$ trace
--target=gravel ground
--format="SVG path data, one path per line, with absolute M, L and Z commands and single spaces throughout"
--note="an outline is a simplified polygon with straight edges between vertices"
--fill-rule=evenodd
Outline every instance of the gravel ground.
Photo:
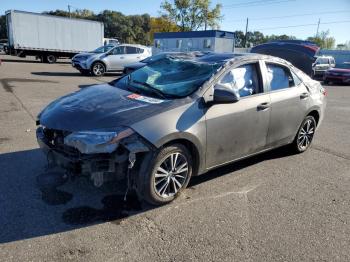
M 101 78 L 83 77 L 66 61 L 51 65 L 43 64 L 31 60 L 0 55 L 3 61 L 0 70 L 0 261 L 207 261 L 350 261 L 350 90 L 350 86 L 326 86 L 328 93 L 328 102 L 325 119 L 317 133 L 312 148 L 304 154 L 292 155 L 285 149 L 279 149 L 212 171 L 204 176 L 193 178 L 188 189 L 173 203 L 159 208 L 153 208 L 132 198 L 126 203 L 122 202 L 123 185 L 111 184 L 95 189 L 88 180 L 80 179 L 68 182 L 53 190 L 45 190 L 38 186 L 45 182 L 46 157 L 38 149 L 35 137 L 35 117 L 44 106 L 54 99 L 88 85 L 111 81 L 119 75 L 111 74 Z

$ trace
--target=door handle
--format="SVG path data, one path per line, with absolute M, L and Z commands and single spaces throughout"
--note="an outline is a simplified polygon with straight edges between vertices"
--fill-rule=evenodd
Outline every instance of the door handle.
M 124 59 L 124 57 L 120 57 L 120 59 Z
M 140 59 L 142 57 L 139 56 L 136 58 Z
M 262 103 L 257 106 L 258 111 L 262 111 L 267 109 L 270 108 L 271 104 L 270 102 L 265 102 L 263 103 Z
M 300 96 L 300 99 L 305 99 L 309 97 L 309 93 L 305 92 L 306 93 L 302 93 Z

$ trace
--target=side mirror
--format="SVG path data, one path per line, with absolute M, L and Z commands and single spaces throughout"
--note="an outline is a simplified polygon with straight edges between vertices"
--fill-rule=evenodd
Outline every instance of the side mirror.
M 233 90 L 223 87 L 219 87 L 222 85 L 216 85 L 214 89 L 214 93 L 213 102 L 216 103 L 220 104 L 221 103 L 234 103 L 238 101 L 240 97 L 238 93 Z

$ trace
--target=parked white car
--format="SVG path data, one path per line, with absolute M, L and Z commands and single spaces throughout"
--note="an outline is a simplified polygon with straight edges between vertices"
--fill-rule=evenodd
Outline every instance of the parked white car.
M 137 62 L 146 58 L 152 55 L 152 50 L 146 46 L 131 44 L 122 44 L 117 46 L 113 45 L 107 45 L 100 47 L 93 51 L 88 53 L 82 53 L 75 55 L 72 59 L 72 66 L 79 70 L 83 74 L 91 74 L 95 76 L 102 76 L 106 72 L 117 71 L 121 71 L 124 69 L 125 65 Z
M 312 77 L 320 76 L 322 77 L 327 70 L 331 68 L 335 67 L 336 63 L 335 64 L 335 59 L 331 56 L 318 56 L 315 61 L 312 65 Z

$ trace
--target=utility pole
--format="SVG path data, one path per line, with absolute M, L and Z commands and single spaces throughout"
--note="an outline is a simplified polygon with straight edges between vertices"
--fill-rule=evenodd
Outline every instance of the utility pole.
M 246 24 L 245 35 L 244 46 L 245 47 L 246 47 L 247 41 L 247 37 L 248 25 L 249 21 L 247 17 Z
M 71 19 L 71 7 L 72 6 L 68 5 L 69 16 Z
M 320 18 L 319 18 L 317 27 L 316 36 L 317 38 L 318 36 L 319 29 L 320 23 Z

